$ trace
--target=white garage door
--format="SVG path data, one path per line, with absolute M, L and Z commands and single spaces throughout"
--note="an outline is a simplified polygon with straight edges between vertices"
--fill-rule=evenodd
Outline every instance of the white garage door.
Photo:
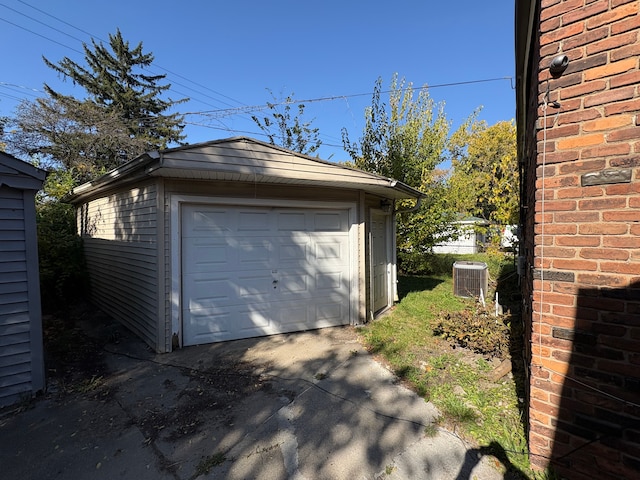
M 192 345 L 348 324 L 350 317 L 350 259 L 348 210 L 304 209 L 198 205 L 184 205 L 182 212 L 182 309 L 183 345 Z

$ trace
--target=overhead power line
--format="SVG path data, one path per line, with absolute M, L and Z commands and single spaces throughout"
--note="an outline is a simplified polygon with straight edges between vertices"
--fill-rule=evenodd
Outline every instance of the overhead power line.
M 259 105 L 245 106 L 230 108 L 192 112 L 187 112 L 182 115 L 197 115 L 206 116 L 212 119 L 222 118 L 235 115 L 260 111 L 277 106 L 302 104 L 327 101 L 343 100 L 351 98 L 366 96 L 371 96 L 373 92 L 340 95 L 297 100 L 292 100 L 276 103 L 268 103 Z M 500 81 L 512 81 L 514 77 L 507 76 L 501 77 L 455 82 L 431 85 L 426 85 L 414 88 L 414 90 L 426 90 L 436 88 L 448 87 Z M 394 90 L 387 90 L 379 92 L 384 94 L 392 92 Z

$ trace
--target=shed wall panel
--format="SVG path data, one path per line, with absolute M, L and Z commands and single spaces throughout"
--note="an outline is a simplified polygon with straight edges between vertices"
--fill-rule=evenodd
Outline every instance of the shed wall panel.
M 29 299 L 27 279 L 27 247 L 25 239 L 24 224 L 25 209 L 23 191 L 0 187 L 0 266 L 0 337 L 0 405 L 10 403 L 15 396 L 32 391 L 30 343 L 29 334 L 30 330 Z

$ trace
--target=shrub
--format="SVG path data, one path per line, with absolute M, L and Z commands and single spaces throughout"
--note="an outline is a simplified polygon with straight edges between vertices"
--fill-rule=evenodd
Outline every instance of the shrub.
M 64 308 L 86 293 L 86 287 L 88 283 L 82 247 L 81 239 L 76 235 L 74 210 L 72 206 L 54 200 L 39 204 L 37 208 L 38 242 L 42 307 L 44 311 L 51 312 Z
M 478 304 L 458 312 L 446 312 L 440 315 L 433 333 L 447 340 L 454 346 L 458 346 L 470 349 L 476 353 L 506 359 L 509 353 L 510 328 L 501 317 L 496 316 L 486 308 Z

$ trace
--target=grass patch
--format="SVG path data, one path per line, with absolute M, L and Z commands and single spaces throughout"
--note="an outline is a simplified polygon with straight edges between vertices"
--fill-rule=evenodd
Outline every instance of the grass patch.
M 518 372 L 498 379 L 492 378 L 492 373 L 503 357 L 509 358 L 509 349 L 499 348 L 500 355 L 491 349 L 464 348 L 450 339 L 451 335 L 442 335 L 441 322 L 444 314 L 467 321 L 465 316 L 459 317 L 460 312 L 473 312 L 478 310 L 475 300 L 454 297 L 451 274 L 453 263 L 460 260 L 481 261 L 487 263 L 492 286 L 489 290 L 503 288 L 500 292 L 501 303 L 506 304 L 512 318 L 517 318 L 518 292 L 505 290 L 505 286 L 517 285 L 516 281 L 500 282 L 506 277 L 514 274 L 513 258 L 499 253 L 471 256 L 445 255 L 430 266 L 422 265 L 419 271 L 435 271 L 432 275 L 400 276 L 398 288 L 401 300 L 389 313 L 366 326 L 362 332 L 370 351 L 386 362 L 395 373 L 413 387 L 417 393 L 436 405 L 442 413 L 441 424 L 474 442 L 481 448 L 499 449 L 504 454 L 500 460 L 505 469 L 510 471 L 513 478 L 540 478 L 529 468 L 527 445 L 521 413 L 523 408 L 521 391 L 524 379 L 517 379 Z M 520 345 L 522 339 L 510 338 L 511 352 L 523 350 L 513 345 Z M 509 328 L 502 332 L 508 338 Z M 433 257 L 425 257 L 426 264 Z

